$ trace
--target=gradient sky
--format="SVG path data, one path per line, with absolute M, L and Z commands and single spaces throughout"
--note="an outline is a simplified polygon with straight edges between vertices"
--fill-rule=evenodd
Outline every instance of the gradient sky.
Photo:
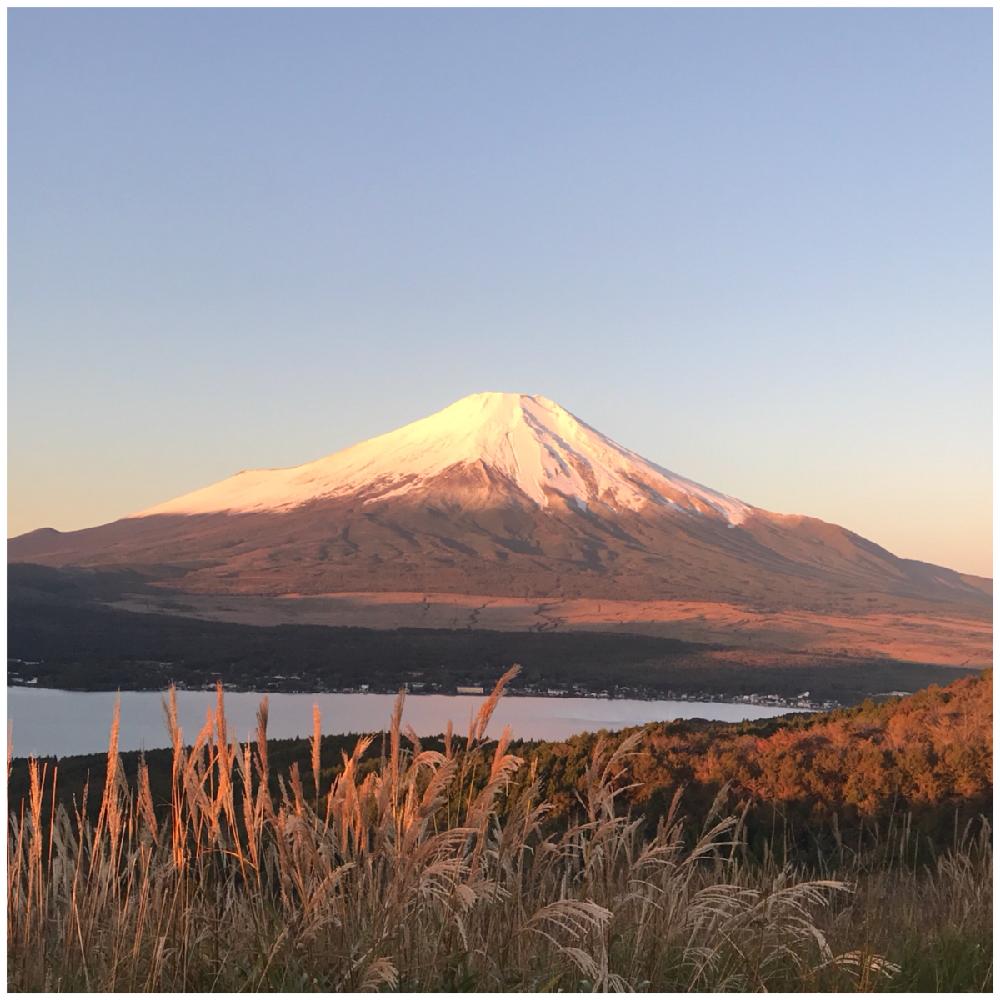
M 249 467 L 296 465 L 425 415 L 473 391 L 544 393 L 623 444 L 680 473 L 769 509 L 812 514 L 845 525 L 903 555 L 991 574 L 991 11 L 949 10 L 438 11 L 16 10 L 9 11 L 9 531 L 82 527 L 113 519 Z

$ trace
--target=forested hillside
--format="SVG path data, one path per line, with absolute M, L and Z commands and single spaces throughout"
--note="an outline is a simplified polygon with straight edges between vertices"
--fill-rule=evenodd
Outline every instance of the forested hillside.
M 926 833 L 946 837 L 956 821 L 990 811 L 992 794 L 992 671 L 942 687 L 933 686 L 913 695 L 879 704 L 868 702 L 851 709 L 737 725 L 683 722 L 648 727 L 629 761 L 630 800 L 654 818 L 680 788 L 688 811 L 701 813 L 725 785 L 732 799 L 749 803 L 754 817 L 768 825 L 776 818 L 787 821 L 797 833 L 808 825 L 811 839 L 827 833 L 836 838 L 848 827 L 872 826 L 894 814 L 908 813 Z M 569 808 L 597 736 L 585 735 L 557 744 L 540 744 L 528 751 L 543 777 L 547 797 Z

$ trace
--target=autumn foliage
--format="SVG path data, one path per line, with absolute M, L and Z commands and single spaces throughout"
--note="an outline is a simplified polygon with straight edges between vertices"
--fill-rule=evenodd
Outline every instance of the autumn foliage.
M 699 803 L 709 802 L 724 786 L 735 799 L 745 801 L 760 820 L 774 821 L 775 814 L 796 829 L 809 827 L 811 836 L 835 823 L 835 831 L 875 824 L 891 815 L 909 814 L 930 833 L 945 833 L 959 821 L 990 811 L 992 792 L 992 671 L 963 679 L 943 688 L 934 686 L 910 696 L 826 713 L 735 725 L 681 722 L 648 727 L 630 764 L 631 800 L 655 817 L 680 787 L 688 807 L 697 813 Z M 563 743 L 539 745 L 535 752 L 548 794 L 569 809 L 593 736 L 580 736 Z

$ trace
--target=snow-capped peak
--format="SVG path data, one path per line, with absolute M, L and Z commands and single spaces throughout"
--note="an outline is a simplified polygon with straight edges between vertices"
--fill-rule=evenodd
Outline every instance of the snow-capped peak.
M 595 504 L 617 509 L 637 510 L 652 504 L 723 518 L 736 525 L 753 509 L 742 502 L 697 484 L 649 462 L 591 428 L 553 401 L 538 395 L 490 392 L 469 395 L 433 415 L 313 462 L 293 468 L 245 471 L 215 484 L 134 515 L 280 511 L 291 509 L 312 501 L 364 493 L 369 503 L 417 491 L 439 475 L 458 466 L 485 466 L 540 506 L 546 507 L 561 497 L 583 510 Z

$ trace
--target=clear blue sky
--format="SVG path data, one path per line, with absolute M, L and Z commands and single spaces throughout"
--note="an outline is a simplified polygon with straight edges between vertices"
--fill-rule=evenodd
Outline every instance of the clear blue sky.
M 770 509 L 814 514 L 846 525 L 900 553 L 979 573 L 991 572 L 991 14 L 990 10 L 388 11 L 9 11 L 9 530 L 79 527 L 112 519 L 248 467 L 298 464 L 427 414 L 474 390 L 545 393 L 612 437 L 676 471 Z

